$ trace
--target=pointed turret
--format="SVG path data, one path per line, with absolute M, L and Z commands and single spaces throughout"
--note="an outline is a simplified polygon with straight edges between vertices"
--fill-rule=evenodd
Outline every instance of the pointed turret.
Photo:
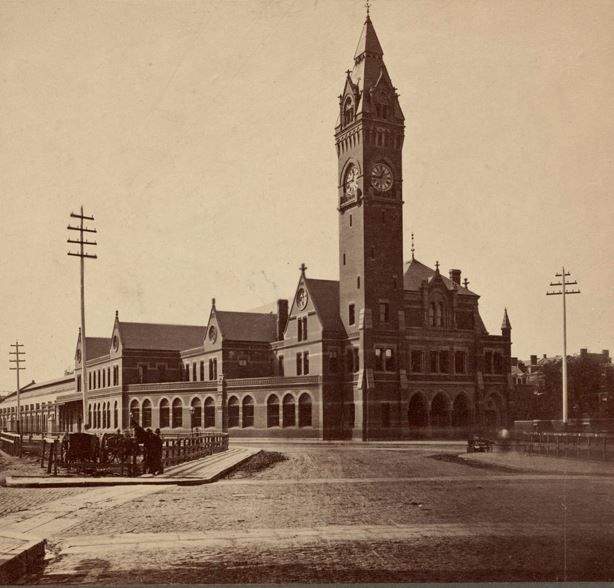
M 512 328 L 508 315 L 507 310 L 507 308 L 505 308 L 504 313 L 504 315 L 501 328 L 502 334 L 503 336 L 510 337 Z
M 383 51 L 369 15 L 367 15 L 354 56 L 355 61 L 357 62 L 367 53 L 380 58 L 383 56 Z

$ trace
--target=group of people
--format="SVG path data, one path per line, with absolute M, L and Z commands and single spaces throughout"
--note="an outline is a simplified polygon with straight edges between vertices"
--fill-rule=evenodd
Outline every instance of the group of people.
M 145 473 L 150 473 L 154 475 L 162 474 L 164 470 L 162 459 L 162 453 L 163 441 L 158 427 L 154 432 L 151 428 L 144 429 L 133 419 L 130 424 L 134 427 L 136 440 L 140 444 L 142 443 L 144 447 L 144 469 Z

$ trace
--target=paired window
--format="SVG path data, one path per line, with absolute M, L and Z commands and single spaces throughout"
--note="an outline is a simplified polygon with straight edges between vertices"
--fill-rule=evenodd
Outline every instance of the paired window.
M 444 326 L 444 306 L 442 302 L 432 302 L 429 306 L 429 325 L 432 326 L 440 327 Z
M 394 351 L 392 348 L 384 347 L 375 347 L 375 371 L 394 371 L 395 367 L 395 362 Z
M 298 341 L 307 340 L 308 336 L 308 329 L 307 316 L 299 317 L 297 321 L 298 329 Z
M 455 372 L 460 374 L 466 373 L 467 369 L 466 352 L 464 351 L 455 351 Z
M 420 373 L 424 371 L 424 352 L 421 350 L 412 350 L 410 357 L 410 368 L 411 372 L 416 373 Z
M 297 375 L 309 375 L 309 351 L 301 352 L 296 354 L 296 371 Z
M 284 368 L 284 358 L 283 356 L 279 356 L 278 359 L 278 375 L 280 376 L 284 376 L 285 371 Z
M 211 358 L 208 363 L 209 369 L 209 380 L 212 381 L 217 380 L 217 358 Z
M 448 350 L 430 350 L 430 373 L 440 373 L 445 374 L 450 373 L 450 354 Z

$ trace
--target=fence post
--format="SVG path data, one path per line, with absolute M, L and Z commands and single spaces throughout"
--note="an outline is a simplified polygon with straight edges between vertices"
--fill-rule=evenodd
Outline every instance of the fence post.
M 58 464 L 58 452 L 59 442 L 55 439 L 53 443 L 54 467 L 54 475 L 57 476 Z
M 48 461 L 47 470 L 47 474 L 50 474 L 52 469 L 54 449 L 52 445 L 49 450 Z

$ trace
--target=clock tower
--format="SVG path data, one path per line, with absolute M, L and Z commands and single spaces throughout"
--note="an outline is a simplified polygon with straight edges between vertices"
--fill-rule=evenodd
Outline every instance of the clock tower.
M 402 152 L 404 136 L 404 117 L 399 104 L 398 97 L 383 60 L 383 51 L 368 13 L 355 53 L 353 69 L 347 71 L 343 91 L 339 98 L 339 120 L 334 132 L 338 159 L 339 263 L 340 267 L 340 315 L 352 346 L 354 372 L 359 371 L 359 386 L 376 388 L 382 359 L 375 356 L 388 346 L 396 359 L 394 370 L 398 370 L 403 320 Z M 367 411 L 361 408 L 363 395 L 354 393 L 354 405 L 356 410 L 355 427 L 367 429 Z

